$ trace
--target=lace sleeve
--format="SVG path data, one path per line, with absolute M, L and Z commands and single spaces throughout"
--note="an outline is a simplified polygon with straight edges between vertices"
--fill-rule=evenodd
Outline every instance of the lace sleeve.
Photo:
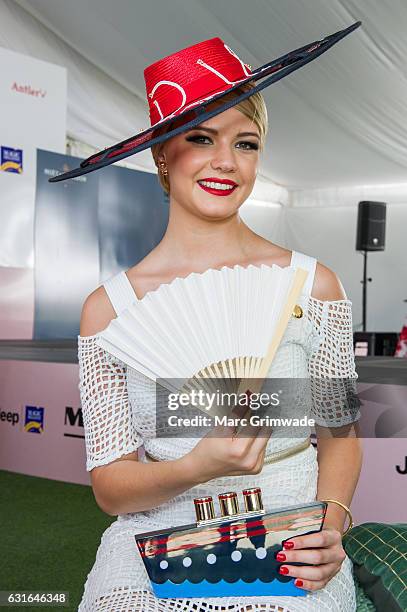
M 311 415 L 317 424 L 328 427 L 340 427 L 354 422 L 360 418 L 359 407 L 361 403 L 357 395 L 356 383 L 358 376 L 355 366 L 353 343 L 352 312 L 352 304 L 349 300 L 321 301 L 310 297 L 308 315 L 318 332 L 318 343 L 313 348 L 309 357 L 308 368 L 311 384 Z
M 87 459 L 86 464 L 86 470 L 91 471 L 94 467 L 108 464 L 119 457 L 134 451 L 143 444 L 143 440 L 137 433 L 134 427 L 128 398 L 126 366 L 95 343 L 95 336 L 78 336 L 79 385 L 84 427 Z

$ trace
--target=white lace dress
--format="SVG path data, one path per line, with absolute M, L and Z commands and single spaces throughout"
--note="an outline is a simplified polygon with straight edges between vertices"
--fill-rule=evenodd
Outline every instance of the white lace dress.
M 352 562 L 346 557 L 339 571 L 324 588 L 304 596 L 232 597 L 193 599 L 160 599 L 154 595 L 145 569 L 135 543 L 134 534 L 195 522 L 193 498 L 210 495 L 216 498 L 218 493 L 229 490 L 240 491 L 246 487 L 261 486 L 265 510 L 316 500 L 318 468 L 316 450 L 311 444 L 306 450 L 278 462 L 265 465 L 259 475 L 218 478 L 190 489 L 159 506 L 148 511 L 120 515 L 102 535 L 95 562 L 87 578 L 78 612 L 173 611 L 228 610 L 236 612 L 245 610 L 339 612 L 352 612 L 356 609 Z M 87 456 L 87 470 L 104 465 L 143 446 L 149 454 L 160 460 L 173 460 L 189 452 L 195 443 L 193 439 L 155 438 L 155 383 L 95 344 L 99 334 L 85 337 L 78 336 L 79 384 L 84 422 Z M 307 269 L 310 273 L 299 302 L 304 312 L 303 318 L 291 318 L 267 376 L 273 377 L 318 377 L 322 376 L 356 378 L 353 353 L 351 304 L 350 300 L 320 301 L 311 296 L 316 260 L 306 255 L 293 251 L 291 265 Z M 126 275 L 122 272 L 108 280 L 104 285 L 117 314 L 137 299 Z M 274 430 L 267 447 L 267 454 L 296 445 L 311 434 L 304 427 L 303 438 L 288 439 Z M 344 424 L 343 417 L 339 423 L 335 406 L 324 404 L 321 397 L 318 409 L 331 426 Z

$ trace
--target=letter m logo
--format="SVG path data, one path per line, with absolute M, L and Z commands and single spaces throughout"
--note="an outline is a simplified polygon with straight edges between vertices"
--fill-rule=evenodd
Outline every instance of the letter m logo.
M 83 422 L 82 409 L 78 408 L 76 413 L 72 407 L 66 406 L 65 411 L 65 425 L 76 426 L 83 427 Z

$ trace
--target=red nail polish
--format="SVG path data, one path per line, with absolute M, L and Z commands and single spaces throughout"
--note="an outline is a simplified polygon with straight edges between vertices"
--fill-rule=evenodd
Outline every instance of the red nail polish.
M 302 587 L 303 585 L 303 581 L 300 579 L 296 579 L 294 583 L 296 587 Z
M 290 541 L 288 541 L 283 543 L 283 547 L 286 549 L 292 549 L 294 546 L 294 542 Z
M 286 555 L 280 552 L 276 554 L 276 559 L 279 561 L 286 561 Z
M 284 574 L 282 575 L 287 575 L 289 572 L 288 568 L 286 567 L 280 567 L 279 569 L 279 573 Z

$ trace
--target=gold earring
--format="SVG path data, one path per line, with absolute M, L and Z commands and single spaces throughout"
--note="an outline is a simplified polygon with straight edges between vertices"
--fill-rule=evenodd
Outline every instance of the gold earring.
M 168 171 L 166 167 L 166 165 L 164 161 L 160 161 L 159 164 L 159 172 L 163 175 L 168 175 Z

